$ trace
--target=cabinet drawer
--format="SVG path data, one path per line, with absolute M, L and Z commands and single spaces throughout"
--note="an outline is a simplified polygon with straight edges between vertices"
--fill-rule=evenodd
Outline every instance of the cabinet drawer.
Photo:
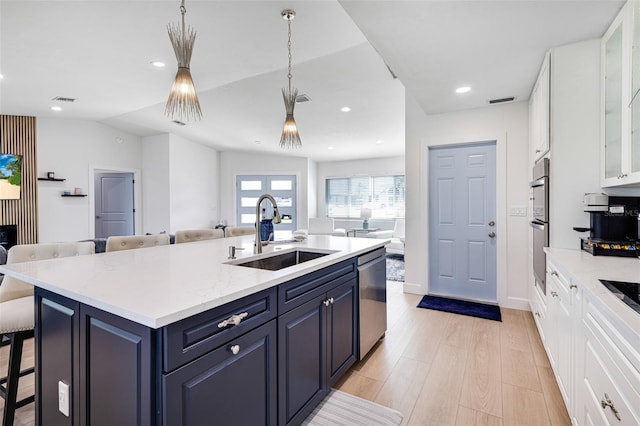
M 326 292 L 330 289 L 348 280 L 356 277 L 356 259 L 350 259 L 322 269 L 280 285 L 278 289 L 278 307 L 280 314 L 284 313 Z M 329 283 L 332 285 L 326 288 L 324 285 Z
M 635 379 L 625 377 L 621 371 L 617 362 L 604 347 L 596 336 L 591 328 L 585 326 L 584 369 L 584 387 L 583 391 L 585 420 L 589 420 L 598 424 L 625 425 L 635 425 L 640 424 L 640 396 L 637 391 L 640 384 L 636 377 L 635 385 L 628 381 Z M 617 419 L 614 409 L 619 414 Z M 606 405 L 602 407 L 603 403 L 612 405 Z
M 259 326 L 276 317 L 277 313 L 276 296 L 278 288 L 274 287 L 229 303 L 178 322 L 163 328 L 163 368 L 165 373 L 171 371 L 254 328 Z M 229 322 L 225 325 L 224 321 L 229 319 L 233 316 L 241 316 L 240 322 L 235 326 L 233 322 Z

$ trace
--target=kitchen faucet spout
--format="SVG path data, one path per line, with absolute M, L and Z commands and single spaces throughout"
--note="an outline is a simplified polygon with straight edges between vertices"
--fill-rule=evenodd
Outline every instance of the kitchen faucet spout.
M 275 215 L 272 221 L 276 224 L 281 223 L 281 217 L 275 199 L 271 195 L 267 194 L 262 194 L 258 199 L 256 205 L 256 227 L 255 225 L 256 232 L 254 246 L 254 254 L 262 254 L 261 231 L 261 222 L 259 214 L 260 214 L 260 206 L 263 200 L 266 199 L 270 200 L 273 206 L 274 211 Z

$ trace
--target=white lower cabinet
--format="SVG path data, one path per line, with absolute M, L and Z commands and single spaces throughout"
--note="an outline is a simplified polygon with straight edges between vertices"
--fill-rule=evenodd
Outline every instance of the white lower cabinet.
M 584 302 L 584 311 L 582 320 L 583 330 L 583 359 L 582 368 L 579 375 L 579 384 L 582 389 L 580 404 L 578 408 L 578 424 L 611 425 L 640 425 L 640 373 L 627 359 L 620 351 L 616 337 L 615 327 L 600 313 L 597 307 L 593 305 L 591 298 L 587 295 Z
M 547 257 L 546 296 L 535 288 L 530 291 L 530 304 L 533 315 L 557 382 L 573 425 L 601 425 L 640 426 L 640 340 L 629 341 L 628 335 L 619 331 L 624 324 L 616 322 L 616 313 L 604 305 L 598 303 L 598 297 L 585 287 L 549 255 Z
M 574 316 L 576 285 L 572 284 L 569 279 L 551 260 L 547 262 L 547 309 L 548 325 L 546 333 L 547 342 L 545 347 L 561 393 L 569 413 L 571 414 L 575 398 L 575 394 L 573 390 L 573 368 L 574 350 L 573 346 L 574 326 L 575 321 Z

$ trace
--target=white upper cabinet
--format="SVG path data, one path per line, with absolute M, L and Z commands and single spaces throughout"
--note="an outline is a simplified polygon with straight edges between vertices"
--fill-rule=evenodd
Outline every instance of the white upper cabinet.
M 530 157 L 532 164 L 549 152 L 550 146 L 550 122 L 549 118 L 550 114 L 550 55 L 547 51 L 537 79 L 532 91 L 529 102 L 530 148 L 531 150 Z
M 640 2 L 627 2 L 602 39 L 602 141 L 602 169 L 601 182 L 603 187 L 634 185 L 640 184 L 640 96 L 637 96 L 640 91 Z

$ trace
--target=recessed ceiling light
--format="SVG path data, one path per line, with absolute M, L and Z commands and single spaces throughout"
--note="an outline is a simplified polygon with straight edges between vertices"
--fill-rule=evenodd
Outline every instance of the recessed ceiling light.
M 151 65 L 155 67 L 162 68 L 166 66 L 167 65 L 163 62 L 159 61 L 153 61 L 152 60 Z
M 343 107 L 341 109 L 342 112 L 347 112 L 351 111 L 351 108 L 347 106 Z
M 456 89 L 456 93 L 458 93 L 460 94 L 469 92 L 471 89 L 471 88 L 467 86 L 463 86 Z
M 63 109 L 59 106 L 52 106 L 50 109 L 53 111 L 60 111 Z
M 331 150 L 335 149 L 334 148 L 333 146 L 330 146 L 326 149 Z
M 381 140 L 377 140 L 376 143 L 377 144 L 379 145 L 384 143 L 385 142 Z
M 4 78 L 4 77 L 1 73 L 0 76 L 0 80 Z

